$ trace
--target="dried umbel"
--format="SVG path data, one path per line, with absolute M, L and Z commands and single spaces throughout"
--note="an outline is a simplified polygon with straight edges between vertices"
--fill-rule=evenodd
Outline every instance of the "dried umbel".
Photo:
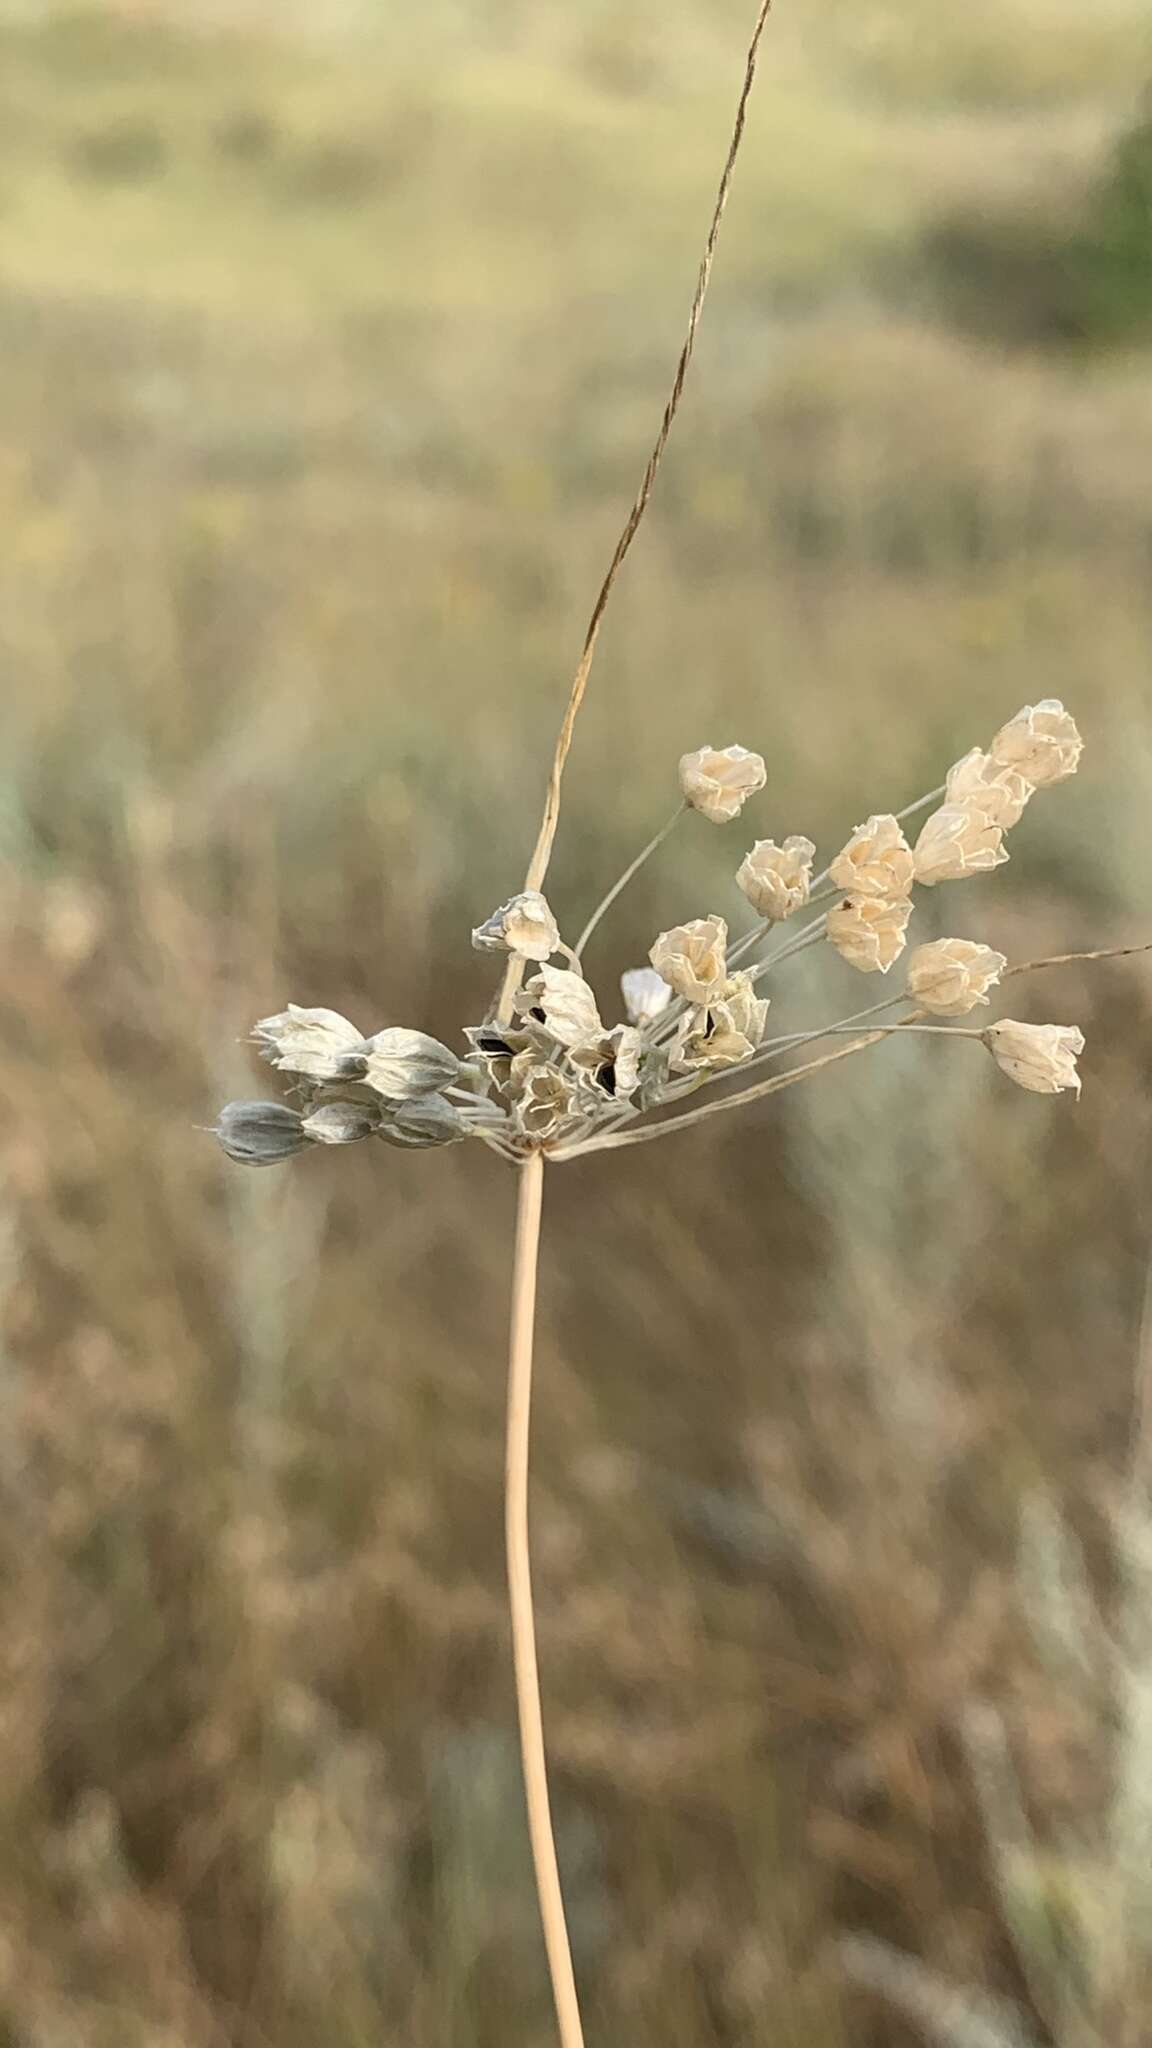
M 993 1022 L 982 1035 L 957 1023 L 989 1000 L 1009 968 L 1005 955 L 981 939 L 943 937 L 913 947 L 902 987 L 868 1010 L 767 1035 L 769 1008 L 793 959 L 815 944 L 827 944 L 856 972 L 888 976 L 905 951 L 916 889 L 991 871 L 1005 862 L 1004 834 L 1018 823 L 1035 790 L 1067 778 L 1081 756 L 1080 736 L 1064 707 L 1047 701 L 1008 720 L 989 747 L 974 746 L 949 769 L 945 786 L 900 813 L 874 812 L 854 830 L 824 874 L 814 877 L 815 844 L 803 835 L 755 842 L 736 874 L 737 889 L 760 921 L 733 942 L 725 916 L 714 910 L 658 934 L 647 965 L 622 976 L 623 1021 L 607 1017 L 579 956 L 605 908 L 672 827 L 669 821 L 592 914 L 577 949 L 565 944 L 543 894 L 530 888 L 513 897 L 473 933 L 477 946 L 536 968 L 485 1021 L 465 1028 L 465 1058 L 425 1030 L 392 1025 L 366 1033 L 336 1010 L 291 1005 L 254 1027 L 260 1053 L 293 1081 L 294 1104 L 238 1103 L 222 1112 L 216 1134 L 229 1157 L 245 1164 L 272 1165 L 307 1150 L 376 1140 L 402 1150 L 432 1150 L 473 1137 L 512 1161 L 540 1149 L 559 1159 L 648 1140 L 740 1102 L 795 1083 L 835 1058 L 909 1028 L 983 1040 L 1006 1075 L 1034 1092 L 1078 1091 L 1076 1028 Z M 680 775 L 689 802 L 716 819 L 734 815 L 765 777 L 761 757 L 740 746 L 685 756 Z M 751 1069 L 756 1085 L 668 1116 L 671 1105 Z M 917 810 L 930 813 L 912 849 L 902 826 Z M 830 1055 L 817 1042 L 855 1033 L 854 1042 Z
M 790 835 L 780 846 L 771 840 L 756 841 L 735 875 L 737 886 L 759 916 L 772 922 L 782 922 L 804 907 L 810 896 L 813 864 L 816 851 L 814 843 L 802 835 Z
M 685 801 L 711 822 L 719 824 L 728 822 L 739 814 L 748 798 L 763 788 L 766 781 L 766 768 L 762 757 L 738 744 L 721 749 L 704 747 L 681 758 L 679 766 L 680 787 Z

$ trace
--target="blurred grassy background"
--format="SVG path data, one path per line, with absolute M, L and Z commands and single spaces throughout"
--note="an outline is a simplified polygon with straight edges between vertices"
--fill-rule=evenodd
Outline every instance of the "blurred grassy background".
M 523 873 L 554 728 L 589 606 L 664 402 L 753 12 L 735 0 L 449 0 L 292 7 L 127 3 L 111 9 L 8 6 L 0 19 L 0 909 L 4 930 L 0 1732 L 0 2042 L 7 2048 L 543 2048 L 551 2037 L 517 1781 L 500 1544 L 502 1353 L 511 1186 L 490 1156 L 314 1157 L 282 1176 L 228 1170 L 197 1128 L 256 1074 L 241 1034 L 288 997 L 456 1036 L 490 989 L 466 933 Z M 1092 1839 L 1108 1816 L 1116 1714 L 1039 1654 L 1019 1530 L 1073 1528 L 1105 1617 L 1117 1591 L 1110 1519 L 1129 1457 L 1150 1222 L 1149 973 L 1053 971 L 1011 1004 L 1088 1030 L 1083 1104 L 1038 1102 L 921 1039 L 738 1123 L 552 1175 L 537 1430 L 537 1585 L 555 1797 L 590 2039 L 664 2048 L 880 2048 L 926 2038 L 841 1968 L 842 1935 L 882 1936 L 945 1977 L 1021 1999 L 1042 2042 L 1059 2036 L 1019 1956 L 956 1719 L 966 1701 L 998 1702 L 1041 1840 Z M 1026 699 L 1063 695 L 1089 740 L 1082 776 L 1029 811 L 1004 874 L 934 898 L 922 919 L 1022 954 L 1148 935 L 1152 501 L 1150 32 L 1143 0 L 989 0 L 931 13 L 896 0 L 778 0 L 686 409 L 608 628 L 572 763 L 551 898 L 569 929 L 669 809 L 679 752 L 735 739 L 767 755 L 770 784 L 741 827 L 685 829 L 597 947 L 605 993 L 664 922 L 739 903 L 730 878 L 750 837 L 806 830 L 829 852 L 860 815 L 909 801 Z M 1078 1969 L 1077 1859 L 1053 1846 L 1028 1911 Z M 801 969 L 778 1010 L 805 1022 L 860 995 L 826 963 Z M 1129 1971 L 1092 2040 L 1139 2048 L 1149 1986 Z

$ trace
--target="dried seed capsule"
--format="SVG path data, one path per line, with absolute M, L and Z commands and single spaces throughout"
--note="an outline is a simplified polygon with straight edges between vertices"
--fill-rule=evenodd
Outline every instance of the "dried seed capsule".
M 890 902 L 874 897 L 849 897 L 829 911 L 827 919 L 827 938 L 847 962 L 862 972 L 887 972 L 904 948 L 906 928 L 911 914 L 911 903 L 906 899 Z
M 737 744 L 721 749 L 704 747 L 681 758 L 679 765 L 680 788 L 686 801 L 713 823 L 724 823 L 738 815 L 748 797 L 765 786 L 766 770 L 763 758 Z
M 368 1043 L 365 1078 L 370 1087 L 389 1101 L 404 1101 L 425 1095 L 454 1083 L 461 1063 L 452 1051 L 427 1033 L 393 1026 L 376 1034 Z
M 472 931 L 472 945 L 476 950 L 509 953 L 535 961 L 545 961 L 558 950 L 560 941 L 556 921 L 544 896 L 536 891 L 525 891 L 516 895 Z
M 727 923 L 722 917 L 712 915 L 671 929 L 659 935 L 649 952 L 652 965 L 677 994 L 696 1004 L 705 1004 L 718 994 L 726 976 Z
M 254 1166 L 266 1166 L 278 1163 L 304 1150 L 306 1142 L 300 1113 L 279 1102 L 242 1101 L 228 1104 L 221 1110 L 214 1133 L 227 1156 L 238 1163 Z
M 1052 786 L 1076 773 L 1083 748 L 1083 741 L 1074 721 L 1059 699 L 1044 699 L 1034 706 L 1026 705 L 995 735 L 989 753 L 998 765 L 1012 769 L 1035 787 Z
M 257 1022 L 252 1036 L 260 1044 L 262 1055 L 280 1070 L 323 1082 L 355 1078 L 363 1074 L 367 1044 L 361 1033 L 343 1015 L 324 1008 L 307 1008 L 290 1003 L 285 1011 Z
M 815 849 L 813 842 L 800 835 L 791 835 L 779 847 L 771 840 L 756 841 L 736 874 L 737 885 L 759 917 L 779 921 L 786 919 L 809 900 Z
M 830 865 L 829 876 L 837 887 L 856 896 L 878 897 L 888 901 L 909 895 L 913 880 L 913 855 L 894 814 L 876 814 L 856 828 L 845 846 Z
M 1000 1069 L 1018 1085 L 1033 1092 L 1049 1094 L 1070 1090 L 1079 1095 L 1082 1084 L 1076 1068 L 1076 1057 L 1083 1051 L 1085 1040 L 1079 1028 L 1052 1024 L 1037 1025 L 1006 1019 L 988 1026 L 982 1036 Z
M 1007 962 L 1005 956 L 980 943 L 956 938 L 947 938 L 919 946 L 910 956 L 907 973 L 907 994 L 921 1007 L 938 1016 L 955 1017 L 967 1014 L 975 1007 L 988 1002 L 987 990 L 997 983 Z

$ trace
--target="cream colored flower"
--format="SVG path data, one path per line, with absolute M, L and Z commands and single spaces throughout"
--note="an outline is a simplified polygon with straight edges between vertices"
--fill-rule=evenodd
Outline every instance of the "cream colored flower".
M 738 815 L 748 797 L 764 787 L 766 780 L 765 763 L 760 756 L 737 744 L 718 750 L 707 746 L 682 757 L 679 764 L 680 787 L 686 801 L 713 823 L 724 823 Z
M 1080 1095 L 1081 1082 L 1075 1064 L 1077 1055 L 1083 1051 L 1085 1040 L 1079 1028 L 1051 1024 L 1037 1025 L 1006 1019 L 988 1026 L 982 1035 L 997 1063 L 1005 1074 L 1019 1085 L 1034 1092 L 1051 1095 L 1069 1089 Z
M 368 1045 L 361 1033 L 343 1015 L 324 1008 L 307 1008 L 290 1003 L 285 1011 L 261 1020 L 254 1026 L 253 1037 L 260 1046 L 262 1055 L 280 1070 L 321 1082 L 354 1078 L 363 1074 Z
M 659 935 L 649 954 L 652 965 L 675 992 L 693 1003 L 704 1004 L 719 993 L 726 976 L 727 923 L 722 917 L 712 915 L 706 918 L 694 920 Z
M 364 1079 L 373 1090 L 390 1101 L 403 1101 L 426 1095 L 455 1081 L 461 1064 L 453 1052 L 430 1035 L 419 1031 L 393 1027 L 379 1032 L 370 1040 Z
M 830 910 L 827 917 L 827 937 L 848 964 L 863 972 L 887 972 L 905 948 L 906 930 L 912 907 L 908 898 L 890 901 L 877 897 L 849 896 Z
M 379 1129 L 379 1136 L 389 1143 L 409 1149 L 425 1149 L 457 1142 L 468 1136 L 468 1126 L 459 1111 L 442 1094 L 431 1092 L 410 1100 L 389 1105 Z
M 529 1050 L 542 1057 L 547 1051 L 547 1033 L 532 1023 L 517 1029 L 491 1024 L 479 1027 L 467 1027 L 464 1034 L 472 1047 L 476 1060 L 488 1082 L 499 1089 L 505 1089 L 510 1081 L 512 1062 L 517 1055 Z
M 727 980 L 718 999 L 705 1006 L 694 1007 L 680 1023 L 670 1048 L 670 1065 L 673 1071 L 690 1071 L 700 1068 L 723 1068 L 739 1064 L 753 1055 L 763 1037 L 770 1000 L 756 997 L 751 973 L 739 972 Z
M 972 804 L 946 804 L 928 818 L 918 838 L 914 852 L 915 879 L 923 884 L 931 886 L 944 881 L 960 879 L 976 873 L 991 871 L 1009 858 L 1002 845 L 1003 829 Z
M 304 1149 L 306 1142 L 300 1113 L 279 1102 L 246 1101 L 230 1103 L 222 1109 L 214 1132 L 223 1151 L 235 1162 L 253 1166 L 266 1166 L 280 1162 Z
M 805 904 L 809 898 L 815 849 L 813 842 L 801 835 L 791 835 L 779 846 L 770 839 L 755 842 L 736 874 L 737 885 L 759 917 L 778 921 L 784 920 Z
M 880 897 L 888 901 L 909 895 L 913 880 L 913 856 L 897 820 L 892 814 L 872 815 L 857 828 L 830 866 L 828 874 L 837 887 L 856 896 Z
M 983 944 L 963 939 L 946 938 L 917 947 L 910 957 L 907 972 L 907 992 L 919 1006 L 938 1016 L 957 1017 L 988 1001 L 987 990 L 998 982 L 1006 963 L 1006 957 Z
M 561 1044 L 571 1047 L 599 1036 L 604 1030 L 593 990 L 580 974 L 568 969 L 557 969 L 546 965 L 527 984 L 517 999 L 517 1009 L 535 1022 L 543 1024 L 552 1038 Z
M 1083 742 L 1074 720 L 1058 699 L 1044 699 L 1034 706 L 1026 705 L 995 735 L 989 752 L 997 764 L 1014 770 L 1035 787 L 1051 786 L 1075 774 L 1083 748 Z
M 621 976 L 621 986 L 627 1018 L 631 1024 L 641 1026 L 654 1022 L 664 1011 L 671 999 L 672 991 L 669 985 L 653 967 L 628 970 Z
M 574 1048 L 571 1054 L 571 1066 L 599 1096 L 625 1101 L 634 1094 L 640 1080 L 640 1059 L 646 1048 L 642 1033 L 632 1025 L 620 1025 L 596 1038 Z
M 973 807 L 992 823 L 1008 830 L 1018 822 L 1034 790 L 1032 785 L 1014 769 L 998 765 L 991 755 L 974 747 L 949 770 L 946 780 L 946 806 Z
M 472 945 L 476 950 L 504 952 L 535 961 L 545 961 L 559 949 L 559 931 L 554 917 L 544 896 L 536 891 L 525 891 L 515 896 L 497 910 L 480 926 L 472 930 Z

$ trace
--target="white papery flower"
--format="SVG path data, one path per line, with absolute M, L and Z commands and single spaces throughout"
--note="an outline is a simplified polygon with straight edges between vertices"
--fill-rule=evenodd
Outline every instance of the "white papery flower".
M 829 867 L 829 877 L 837 887 L 855 896 L 879 897 L 889 901 L 909 895 L 913 881 L 913 855 L 896 817 L 890 814 L 874 814 L 858 827 Z
M 621 976 L 621 989 L 628 1021 L 633 1025 L 644 1026 L 657 1020 L 672 999 L 672 990 L 664 977 L 651 967 L 628 970 Z
M 725 823 L 738 815 L 749 796 L 764 788 L 767 769 L 761 756 L 737 744 L 721 749 L 704 747 L 681 758 L 679 765 L 680 788 L 686 801 L 713 823 Z
M 651 964 L 676 993 L 693 1003 L 704 1004 L 719 993 L 726 976 L 727 923 L 722 917 L 712 915 L 671 929 L 659 935 L 650 951 Z
M 876 897 L 849 897 L 831 909 L 827 917 L 827 937 L 846 962 L 861 972 L 887 972 L 904 949 L 912 906 L 907 898 L 891 901 Z
M 550 1036 L 561 1044 L 571 1047 L 599 1036 L 604 1030 L 593 990 L 578 972 L 546 966 L 529 981 L 517 999 L 517 1010 L 545 1026 Z
M 808 901 L 816 849 L 812 841 L 801 835 L 791 835 L 779 846 L 770 839 L 755 842 L 736 874 L 737 885 L 758 915 L 774 921 L 783 921 Z
M 975 747 L 950 768 L 946 779 L 946 806 L 972 807 L 994 824 L 1006 830 L 1018 822 L 1034 790 L 1033 785 L 1014 769 L 999 765 L 992 756 Z
M 399 1027 L 391 1027 L 374 1035 L 370 1041 L 364 1076 L 367 1084 L 389 1101 L 404 1101 L 427 1095 L 456 1081 L 460 1065 L 457 1055 L 429 1034 Z
M 987 990 L 998 982 L 1007 962 L 1005 956 L 978 942 L 955 938 L 946 938 L 917 947 L 909 959 L 907 973 L 907 993 L 919 1006 L 938 1016 L 957 1017 L 988 1001 Z
M 559 929 L 546 899 L 539 891 L 524 891 L 515 896 L 472 931 L 472 944 L 475 950 L 503 952 L 534 961 L 545 961 L 560 948 Z
M 325 1008 L 310 1008 L 289 1004 L 284 1012 L 257 1021 L 252 1034 L 264 1057 L 280 1070 L 320 1082 L 357 1078 L 364 1073 L 364 1061 L 368 1048 L 366 1040 L 353 1024 L 339 1013 Z
M 1079 1095 L 1082 1084 L 1075 1063 L 1085 1044 L 1083 1033 L 1077 1026 L 1037 1025 L 1006 1018 L 988 1026 L 982 1035 L 1002 1071 L 1019 1085 L 1031 1091 L 1047 1095 L 1069 1090 Z
M 1003 828 L 971 804 L 946 804 L 928 818 L 918 838 L 914 851 L 915 880 L 928 886 L 992 870 L 1007 861 L 1008 855 L 1003 846 Z
M 1048 787 L 1068 778 L 1076 772 L 1083 749 L 1083 741 L 1074 721 L 1059 699 L 1044 699 L 1034 706 L 1026 705 L 997 733 L 991 744 L 990 755 L 999 765 L 1014 770 L 1035 787 Z

